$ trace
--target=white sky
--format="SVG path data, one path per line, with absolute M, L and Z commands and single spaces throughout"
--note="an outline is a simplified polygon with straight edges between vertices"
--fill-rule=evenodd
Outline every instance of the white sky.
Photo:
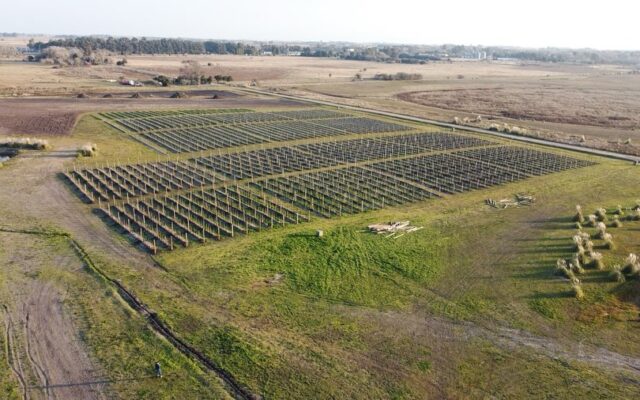
M 0 31 L 60 34 L 106 34 L 122 36 L 151 36 L 226 39 L 307 41 L 340 41 L 439 44 L 445 43 L 519 46 L 526 47 L 588 47 L 600 49 L 640 49 L 640 3 L 636 0 L 445 0 L 298 0 L 30 0 L 0 0 Z

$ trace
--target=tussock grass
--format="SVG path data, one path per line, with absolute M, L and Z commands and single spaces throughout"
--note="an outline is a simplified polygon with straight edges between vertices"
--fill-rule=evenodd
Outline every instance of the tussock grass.
M 587 225 L 593 227 L 595 227 L 597 223 L 597 216 L 593 214 L 589 214 L 587 218 L 588 220 Z
M 582 285 L 579 283 L 572 282 L 571 286 L 573 295 L 574 295 L 576 299 L 580 300 L 584 299 L 584 292 L 582 288 Z
M 622 227 L 623 226 L 618 215 L 615 215 L 612 222 L 611 227 L 618 228 Z
M 585 270 L 584 269 L 581 265 L 579 261 L 577 262 L 573 262 L 569 263 L 569 269 L 575 274 L 579 275 L 584 274 Z
M 625 260 L 625 262 L 622 268 L 622 272 L 626 274 L 631 276 L 636 275 L 640 272 L 640 265 L 638 262 L 638 258 L 636 254 L 630 253 Z
M 582 211 L 582 207 L 580 205 L 576 205 L 576 213 L 574 217 L 574 221 L 581 223 L 584 221 L 584 216 Z
M 594 246 L 593 242 L 589 240 L 589 241 L 586 242 L 584 247 L 585 249 L 585 254 L 590 257 L 592 257 L 593 251 L 593 246 Z
M 575 249 L 578 250 L 582 247 L 583 247 L 583 240 L 582 236 L 578 234 L 579 235 L 574 235 L 572 238 L 574 245 Z
M 598 221 L 606 221 L 607 217 L 607 212 L 605 208 L 598 208 L 595 213 L 595 215 Z
M 609 249 L 607 250 L 611 250 L 615 249 L 615 245 L 613 241 L 613 237 L 611 234 L 607 233 L 605 233 L 603 239 L 605 242 L 605 248 Z
M 606 234 L 606 228 L 607 228 L 604 222 L 598 222 L 596 226 L 596 237 L 599 239 L 604 239 L 604 237 Z
M 593 252 L 591 256 L 591 258 L 590 267 L 599 270 L 604 270 L 605 268 L 603 261 L 603 256 L 602 254 L 597 252 Z
M 610 276 L 614 282 L 623 283 L 627 280 L 626 279 L 622 271 L 622 267 L 619 265 L 614 265 L 610 274 Z

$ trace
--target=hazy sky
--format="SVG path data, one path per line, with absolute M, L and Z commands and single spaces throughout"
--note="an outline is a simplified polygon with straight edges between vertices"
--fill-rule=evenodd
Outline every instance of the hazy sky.
M 73 0 L 1 0 L 0 32 L 37 32 L 57 34 L 107 34 L 123 36 L 153 36 L 230 39 L 381 42 L 431 44 L 453 43 L 461 44 L 506 45 L 532 47 L 588 47 L 602 49 L 640 49 L 640 2 L 633 0 L 442 0 L 438 1 L 422 0 L 299 0 Z

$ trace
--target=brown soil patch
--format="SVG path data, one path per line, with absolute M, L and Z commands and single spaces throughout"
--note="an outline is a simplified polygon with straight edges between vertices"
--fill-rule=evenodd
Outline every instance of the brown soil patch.
M 0 98 L 0 134 L 55 135 L 64 135 L 71 133 L 79 115 L 86 112 L 143 110 L 148 109 L 211 108 L 214 103 L 216 108 L 254 108 L 267 107 L 271 108 L 290 107 L 302 107 L 306 104 L 289 100 L 271 98 L 265 99 L 248 96 L 241 96 L 231 92 L 215 90 L 197 90 L 186 92 L 189 97 L 178 100 L 169 98 L 176 91 L 141 92 L 141 98 L 131 98 L 132 93 L 121 93 L 109 98 L 95 96 L 81 99 L 70 97 L 20 98 Z M 210 102 L 213 96 L 218 96 L 215 103 Z M 146 97 L 152 93 L 154 97 Z

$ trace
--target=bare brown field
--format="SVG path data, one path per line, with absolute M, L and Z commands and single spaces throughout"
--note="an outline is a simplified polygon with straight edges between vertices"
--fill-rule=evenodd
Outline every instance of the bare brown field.
M 156 85 L 136 88 L 122 86 L 114 81 L 121 78 L 147 80 L 159 74 L 176 76 L 186 60 L 198 60 L 205 75 L 232 75 L 234 79 L 230 86 L 245 86 L 255 79 L 260 87 L 281 92 L 346 104 L 373 108 L 443 121 L 483 115 L 483 121 L 472 125 L 486 128 L 495 123 L 525 128 L 527 135 L 568 143 L 640 155 L 640 76 L 630 74 L 627 67 L 609 65 L 593 66 L 560 64 L 462 61 L 429 63 L 424 65 L 393 64 L 320 58 L 213 55 L 190 56 L 186 55 L 163 56 L 131 55 L 127 67 L 105 66 L 54 68 L 49 65 L 7 61 L 0 63 L 0 95 L 16 97 L 59 95 L 72 97 L 82 92 L 96 98 L 110 92 L 114 97 L 128 97 L 138 92 L 144 97 L 156 96 L 177 91 L 223 90 L 228 85 L 172 86 L 161 93 Z M 34 133 L 38 131 L 49 131 L 47 124 L 59 126 L 53 132 L 67 132 L 74 113 L 117 107 L 175 106 L 175 102 L 166 105 L 159 99 L 146 99 L 119 104 L 92 100 L 88 103 L 62 101 L 63 116 L 50 110 L 50 105 L 33 115 L 34 111 L 11 108 L 0 111 L 0 132 Z M 371 79 L 377 73 L 394 74 L 399 72 L 421 74 L 424 79 L 416 81 L 376 81 Z M 188 103 L 199 108 L 210 104 Z M 360 74 L 364 80 L 354 80 L 355 74 Z
M 122 96 L 111 98 L 92 97 L 82 99 L 69 97 L 31 98 L 10 98 L 0 99 L 0 134 L 61 135 L 65 135 L 71 132 L 79 115 L 86 112 L 105 111 L 123 111 L 151 109 L 210 108 L 241 108 L 264 107 L 276 108 L 299 107 L 304 105 L 294 101 L 273 98 L 265 99 L 240 95 L 228 92 L 215 100 L 210 99 L 211 91 L 198 92 L 196 96 L 180 99 L 171 99 L 166 97 L 175 90 L 160 98 L 163 92 L 159 92 L 156 97 L 152 97 L 130 98 Z

